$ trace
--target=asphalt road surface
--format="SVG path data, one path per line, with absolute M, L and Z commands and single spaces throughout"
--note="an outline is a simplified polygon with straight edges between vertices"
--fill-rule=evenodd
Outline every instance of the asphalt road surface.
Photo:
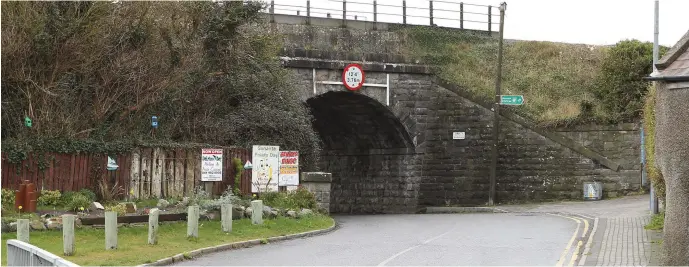
M 583 229 L 583 224 L 579 224 L 573 219 L 541 213 L 536 214 L 516 213 L 484 213 L 480 214 L 432 214 L 335 216 L 341 228 L 324 235 L 279 242 L 242 249 L 221 252 L 205 255 L 195 259 L 174 264 L 180 266 L 216 266 L 223 265 L 286 266 L 323 265 L 376 266 L 389 265 L 387 266 L 488 265 L 526 265 L 553 266 L 559 263 L 568 267 L 576 245 L 571 245 L 574 236 L 581 234 L 577 229 Z

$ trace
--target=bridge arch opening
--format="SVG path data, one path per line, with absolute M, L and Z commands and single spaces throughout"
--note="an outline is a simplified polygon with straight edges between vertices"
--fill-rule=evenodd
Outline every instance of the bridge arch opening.
M 306 103 L 314 117 L 313 126 L 323 142 L 323 149 L 320 166 L 322 170 L 333 174 L 333 179 L 330 197 L 330 212 L 335 213 L 386 213 L 401 212 L 406 206 L 411 205 L 409 199 L 414 197 L 404 193 L 409 189 L 407 166 L 409 162 L 409 151 L 413 151 L 414 145 L 406 128 L 390 109 L 374 99 L 359 93 L 343 91 L 325 93 L 308 99 Z

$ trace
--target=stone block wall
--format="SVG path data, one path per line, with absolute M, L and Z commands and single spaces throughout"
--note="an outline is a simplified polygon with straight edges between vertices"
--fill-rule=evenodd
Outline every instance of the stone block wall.
M 300 185 L 302 186 L 310 192 L 313 193 L 318 204 L 320 209 L 324 212 L 328 213 L 330 209 L 332 174 L 331 173 L 317 172 L 302 172 L 300 177 L 301 180 Z
M 455 91 L 439 86 L 429 73 L 388 73 L 372 71 L 367 73 L 367 83 L 385 84 L 389 78 L 390 92 L 378 87 L 364 87 L 359 93 L 367 96 L 389 109 L 404 126 L 413 141 L 413 148 L 388 147 L 354 151 L 348 150 L 348 144 L 344 143 L 335 150 L 322 152 L 320 169 L 331 173 L 333 177 L 330 210 L 336 213 L 385 213 L 414 212 L 425 206 L 466 205 L 483 205 L 488 201 L 493 116 L 492 111 L 461 96 Z M 576 128 L 558 129 L 550 131 L 564 136 L 603 155 L 621 165 L 620 170 L 614 171 L 573 150 L 513 121 L 503 118 L 501 124 L 496 191 L 496 203 L 531 200 L 582 199 L 582 183 L 590 181 L 598 181 L 604 183 L 604 197 L 612 197 L 641 189 L 641 177 L 639 159 L 640 148 L 638 127 L 632 125 L 606 126 L 584 126 Z M 292 68 L 294 84 L 300 88 L 303 100 L 332 91 L 345 91 L 342 86 L 317 84 L 315 94 L 313 84 L 313 69 Z M 316 69 L 316 81 L 340 81 L 340 69 Z M 452 140 L 452 132 L 466 132 L 465 140 Z M 364 109 L 367 105 L 353 105 L 352 109 Z M 369 125 L 367 129 L 376 131 L 376 125 Z M 362 116 L 361 111 L 350 111 L 357 116 Z

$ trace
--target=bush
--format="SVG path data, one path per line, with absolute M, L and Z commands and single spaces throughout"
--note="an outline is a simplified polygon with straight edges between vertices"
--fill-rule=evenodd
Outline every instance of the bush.
M 66 201 L 66 206 L 69 210 L 78 211 L 89 208 L 90 205 L 92 201 L 86 196 L 80 193 L 76 193 L 72 195 L 71 194 L 71 198 L 67 203 Z
M 57 206 L 62 204 L 61 193 L 59 190 L 42 190 L 40 196 L 38 199 L 38 205 L 47 206 Z
M 293 191 L 285 192 L 266 192 L 261 194 L 260 199 L 263 200 L 264 205 L 276 208 L 299 210 L 305 208 L 314 210 L 318 208 L 316 200 L 314 194 L 304 188 L 300 186 L 297 190 Z
M 80 190 L 79 189 L 79 193 L 85 196 L 91 201 L 96 201 L 96 194 L 91 190 L 85 188 Z
M 631 121 L 640 118 L 644 103 L 643 99 L 647 92 L 649 82 L 643 80 L 643 77 L 650 75 L 653 70 L 652 64 L 653 54 L 653 44 L 649 42 L 641 42 L 637 40 L 623 40 L 607 50 L 601 65 L 594 92 L 594 94 L 601 102 L 603 108 L 614 121 Z M 666 47 L 660 47 L 661 54 L 668 50 Z
M 651 85 L 646 96 L 643 115 L 644 119 L 644 132 L 645 140 L 644 145 L 646 156 L 646 162 L 644 167 L 658 197 L 663 200 L 665 199 L 665 182 L 662 174 L 655 164 L 655 105 L 656 87 Z
M 7 207 L 11 207 L 14 206 L 15 202 L 15 194 L 14 190 L 6 189 L 2 189 L 1 196 L 2 206 L 3 208 Z
M 126 205 L 123 203 L 118 203 L 118 204 L 106 206 L 105 209 L 105 211 L 113 211 L 117 212 L 117 215 L 120 216 L 126 215 Z

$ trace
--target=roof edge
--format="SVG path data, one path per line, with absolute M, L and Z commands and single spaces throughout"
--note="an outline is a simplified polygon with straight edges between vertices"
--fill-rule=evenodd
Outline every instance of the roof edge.
M 689 48 L 689 30 L 683 36 L 655 65 L 657 69 L 662 70 L 666 68 L 674 62 L 683 52 Z

